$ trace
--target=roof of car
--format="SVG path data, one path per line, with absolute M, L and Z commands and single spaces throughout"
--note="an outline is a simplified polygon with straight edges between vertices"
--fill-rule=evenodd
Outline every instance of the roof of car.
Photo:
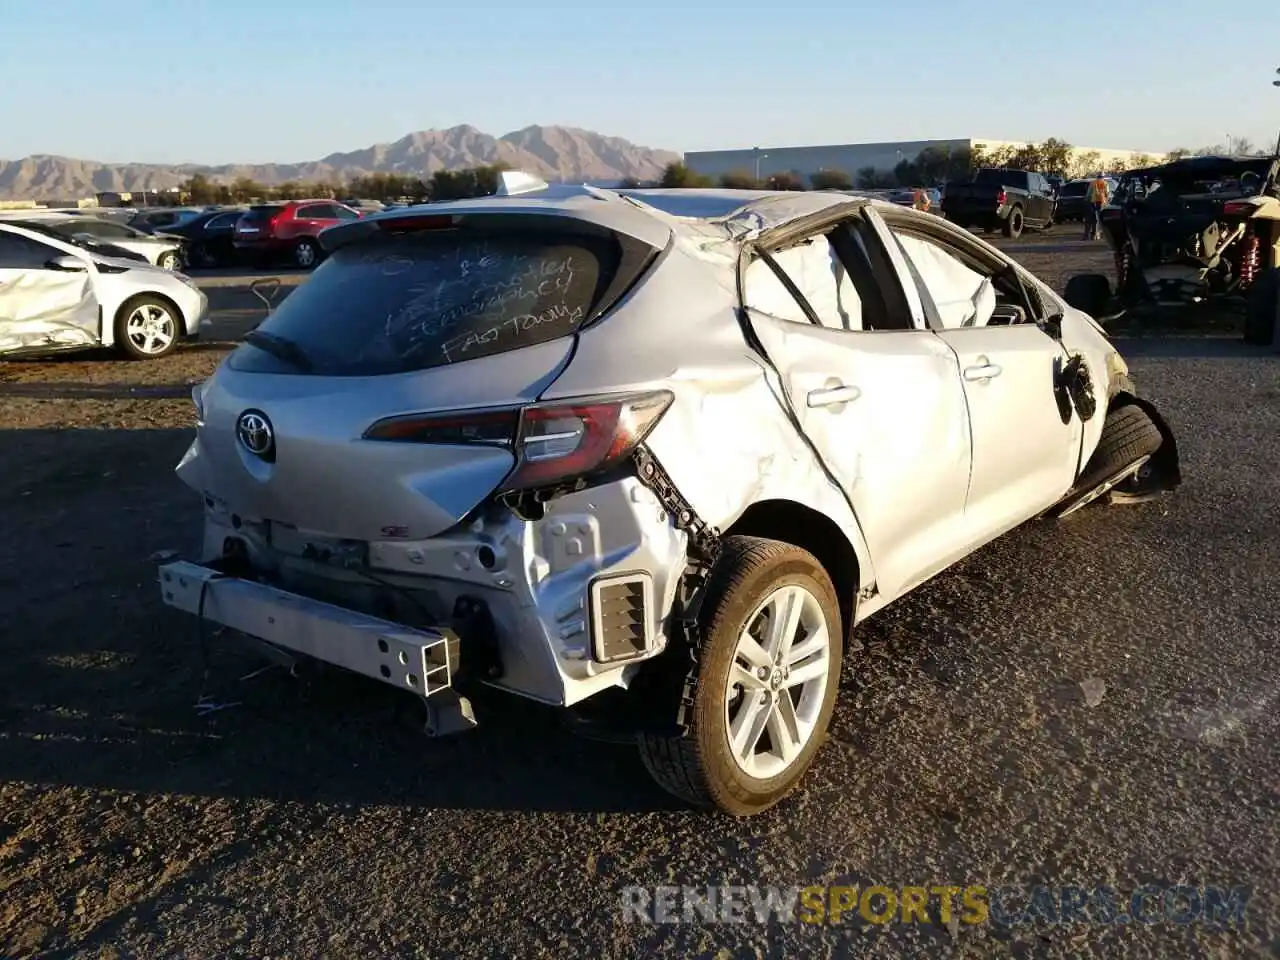
M 662 249 L 675 233 L 687 232 L 706 236 L 705 227 L 714 226 L 726 238 L 743 239 L 831 207 L 852 202 L 855 198 L 841 191 L 782 191 L 715 189 L 615 189 L 569 184 L 549 184 L 511 196 L 494 196 L 430 203 L 385 211 L 324 231 L 324 244 L 334 250 L 376 232 L 382 222 L 408 220 L 416 217 L 512 213 L 562 215 L 602 226 Z

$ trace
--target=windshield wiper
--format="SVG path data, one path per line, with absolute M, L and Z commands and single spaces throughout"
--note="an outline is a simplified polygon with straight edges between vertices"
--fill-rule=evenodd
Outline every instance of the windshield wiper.
M 290 339 L 265 331 L 254 329 L 244 335 L 243 342 L 250 344 L 279 359 L 283 360 L 302 372 L 311 372 L 313 365 L 310 358 L 302 347 Z

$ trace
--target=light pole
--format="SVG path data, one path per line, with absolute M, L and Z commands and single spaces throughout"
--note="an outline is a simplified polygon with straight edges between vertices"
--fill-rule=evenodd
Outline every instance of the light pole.
M 1280 158 L 1280 135 L 1278 133 L 1276 147 L 1276 156 Z M 1280 88 L 1280 79 L 1273 80 L 1273 86 Z M 1280 68 L 1276 68 L 1276 73 L 1280 76 Z
M 758 183 L 761 178 L 761 170 L 760 166 L 762 159 L 768 159 L 768 153 L 761 153 L 759 147 L 755 147 L 755 179 Z

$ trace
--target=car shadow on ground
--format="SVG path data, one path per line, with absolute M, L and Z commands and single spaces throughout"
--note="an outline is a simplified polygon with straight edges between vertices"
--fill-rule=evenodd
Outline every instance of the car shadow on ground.
M 563 729 L 560 711 L 482 688 L 475 696 L 477 731 L 433 740 L 411 727 L 413 699 L 377 683 L 339 673 L 306 683 L 272 668 L 246 647 L 200 630 L 195 619 L 162 606 L 154 566 L 162 551 L 198 554 L 199 501 L 171 472 L 193 436 L 185 429 L 0 430 L 0 461 L 13 466 L 0 477 L 0 606 L 9 622 L 0 636 L 0 730 L 7 782 L 40 789 L 63 786 L 141 793 L 283 800 L 318 805 L 641 814 L 683 807 L 652 784 L 632 747 L 587 741 Z M 836 749 L 824 752 L 808 781 L 815 796 L 846 793 L 873 768 L 887 719 L 909 702 L 967 715 L 977 710 L 968 691 L 979 650 L 994 663 L 1027 664 L 1042 658 L 1040 612 L 1026 613 L 1036 623 L 1012 633 L 990 627 L 990 610 L 1017 611 L 1036 569 L 1053 563 L 1063 597 L 1089 589 L 1098 539 L 1113 543 L 1140 515 L 1124 511 L 1096 521 L 1080 513 L 1068 538 L 1050 522 L 1031 525 L 959 565 L 862 625 L 857 635 L 863 651 L 849 658 L 831 734 Z M 911 807 L 921 786 L 909 778 L 876 786 L 883 805 Z M 1012 554 L 1006 569 L 1029 572 L 991 582 L 980 565 L 1001 554 Z
M 562 711 L 483 688 L 474 693 L 478 730 L 435 740 L 421 732 L 419 701 L 375 682 L 338 672 L 300 680 L 265 660 L 245 642 L 200 629 L 195 619 L 161 605 L 154 564 L 167 550 L 194 557 L 199 533 L 199 502 L 171 473 L 191 438 L 190 430 L 141 430 L 15 430 L 0 432 L 0 462 L 22 465 L 0 480 L 0 519 L 8 535 L 1 546 L 0 607 L 8 613 L 9 627 L 0 637 L 0 727 L 7 781 L 36 787 L 69 786 L 148 794 L 183 794 L 352 806 L 389 805 L 452 809 L 643 813 L 684 808 L 652 784 L 633 747 L 586 740 L 564 728 Z M 953 639 L 924 623 L 904 633 L 902 619 L 886 612 L 860 630 L 860 642 L 870 649 L 892 649 L 893 655 L 846 668 L 844 690 L 921 684 L 932 689 L 951 685 L 946 651 Z M 831 733 L 843 751 L 859 754 L 872 749 L 877 720 L 841 706 Z M 960 622 L 979 613 L 985 597 L 971 592 L 950 615 Z
M 650 783 L 633 748 L 584 740 L 563 729 L 559 710 L 482 690 L 476 698 L 479 730 L 452 738 L 430 739 L 414 726 L 414 699 L 362 678 L 337 674 L 303 682 L 276 668 L 258 672 L 267 662 L 246 646 L 211 637 L 203 645 L 195 620 L 161 605 L 153 556 L 164 549 L 195 555 L 199 521 L 199 501 L 171 472 L 192 438 L 189 430 L 0 430 L 0 462 L 21 465 L 0 478 L 0 571 L 0 604 L 9 623 L 0 638 L 0 738 L 4 739 L 5 782 L 163 793 L 285 798 L 309 802 L 535 810 L 648 811 L 680 807 Z M 204 715 L 195 708 L 202 699 L 224 707 Z

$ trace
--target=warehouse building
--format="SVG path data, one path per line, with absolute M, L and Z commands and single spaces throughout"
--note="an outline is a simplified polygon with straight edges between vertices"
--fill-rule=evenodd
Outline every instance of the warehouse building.
M 977 138 L 963 138 L 786 147 L 758 147 L 743 149 L 687 152 L 684 163 L 694 172 L 717 178 L 727 173 L 745 173 L 760 178 L 793 171 L 806 178 L 820 171 L 842 171 L 852 177 L 860 170 L 872 168 L 885 173 L 891 172 L 900 162 L 913 160 L 924 150 L 932 148 L 947 153 L 981 150 L 989 153 L 1007 147 L 1019 148 L 1029 145 L 1024 141 L 1008 141 Z M 1078 157 L 1092 153 L 1097 154 L 1099 164 L 1105 169 L 1118 162 L 1126 163 L 1134 156 L 1154 156 L 1147 152 L 1129 149 L 1082 147 L 1073 147 L 1073 156 Z

